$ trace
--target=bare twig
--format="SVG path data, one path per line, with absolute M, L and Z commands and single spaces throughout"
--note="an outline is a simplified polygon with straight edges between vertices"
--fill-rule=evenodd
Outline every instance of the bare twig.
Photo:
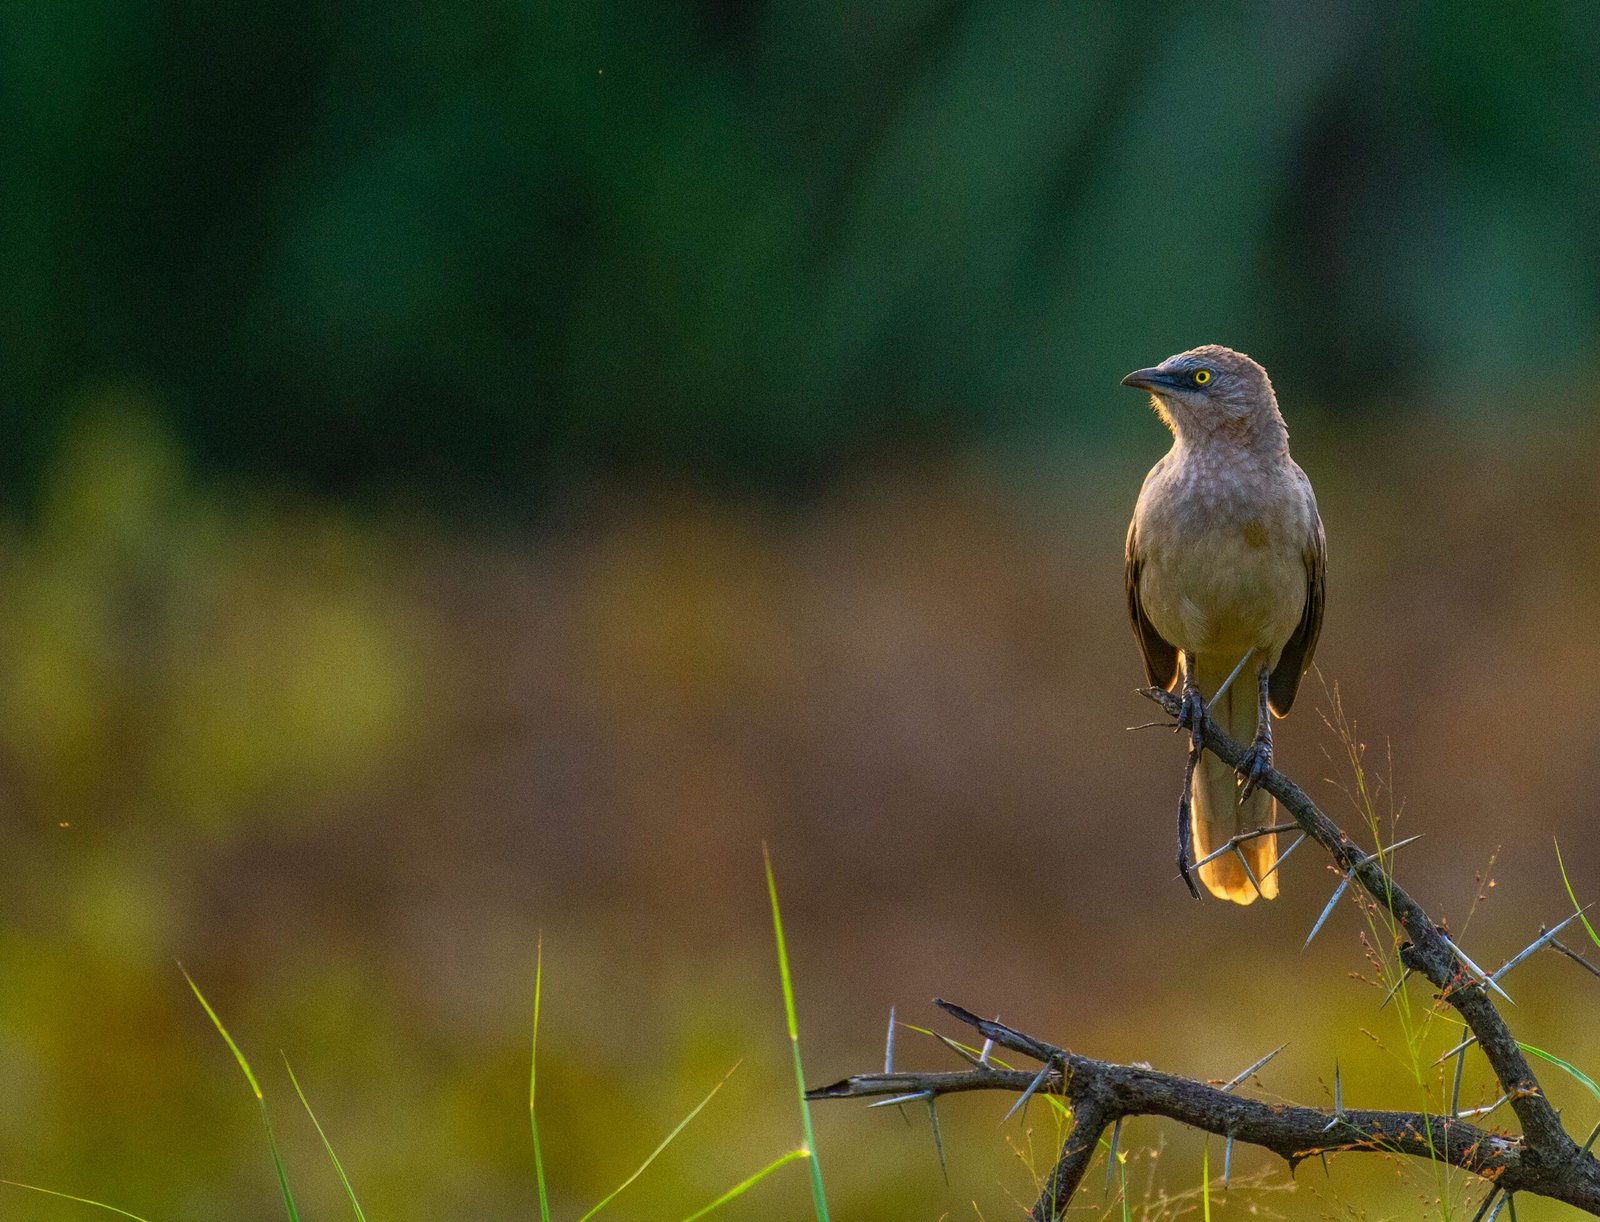
M 1297 825 L 1289 824 L 1264 827 L 1236 834 L 1220 847 L 1209 854 L 1193 863 L 1193 868 L 1198 868 L 1227 853 L 1235 851 L 1240 845 L 1265 836 L 1297 831 Z
M 1092 1160 L 1095 1144 L 1104 1130 L 1127 1116 L 1159 1115 L 1211 1134 L 1271 1150 L 1293 1167 L 1312 1155 L 1354 1152 L 1378 1152 L 1428 1158 L 1468 1170 L 1510 1190 L 1545 1195 L 1600 1215 L 1600 1164 L 1587 1157 L 1569 1166 L 1567 1175 L 1554 1175 L 1518 1140 L 1448 1116 L 1340 1107 L 1338 1112 L 1245 1099 L 1235 1094 L 1236 1080 L 1219 1087 L 1140 1066 L 1108 1063 L 1066 1051 L 990 1022 L 952 1003 L 937 1001 L 946 1012 L 1010 1049 L 1044 1062 L 1042 1070 L 969 1067 L 952 1071 L 857 1075 L 808 1092 L 809 1099 L 921 1098 L 983 1090 L 1044 1093 L 1067 1099 L 1075 1120 L 1057 1165 L 1033 1210 L 1035 1220 L 1059 1219 Z
M 1592 974 L 1600 978 L 1600 970 L 1580 953 L 1558 940 L 1552 940 L 1550 944 L 1551 948 L 1576 962 Z

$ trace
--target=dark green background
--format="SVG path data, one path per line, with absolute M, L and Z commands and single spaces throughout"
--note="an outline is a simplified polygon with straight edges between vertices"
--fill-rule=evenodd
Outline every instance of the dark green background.
M 0 17 L 0 210 L 7 234 L 0 288 L 0 475 L 16 495 L 80 403 L 107 386 L 142 393 L 204 466 L 278 476 L 315 488 L 466 502 L 547 497 L 568 479 L 622 467 L 782 488 L 812 480 L 864 451 L 965 439 L 1082 444 L 1135 418 L 1107 410 L 1118 373 L 1201 341 L 1229 342 L 1261 357 L 1297 404 L 1351 412 L 1502 401 L 1508 383 L 1542 391 L 1594 370 L 1600 305 L 1600 9 L 1589 3 L 1286 4 L 875 3 L 668 4 L 644 0 L 367 4 L 63 0 L 7 5 Z

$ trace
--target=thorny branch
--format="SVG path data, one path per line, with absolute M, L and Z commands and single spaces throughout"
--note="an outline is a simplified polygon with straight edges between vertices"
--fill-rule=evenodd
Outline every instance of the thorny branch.
M 1038 1222 L 1062 1219 L 1107 1129 L 1129 1116 L 1156 1115 L 1227 1139 L 1269 1149 L 1294 1166 L 1311 1155 L 1350 1152 L 1380 1152 L 1438 1160 L 1481 1176 L 1493 1186 L 1481 1214 L 1497 1196 L 1525 1192 L 1558 1200 L 1600 1217 L 1600 1162 L 1566 1132 L 1488 992 L 1494 986 L 1391 876 L 1383 853 L 1366 853 L 1289 778 L 1271 768 L 1259 780 L 1307 836 L 1324 846 L 1341 872 L 1392 913 L 1409 939 L 1399 951 L 1404 967 L 1426 977 L 1463 1019 L 1473 1037 L 1455 1051 L 1477 1042 L 1523 1129 L 1520 1138 L 1490 1132 L 1453 1115 L 1344 1109 L 1338 1098 L 1332 1110 L 1269 1104 L 1235 1096 L 1231 1090 L 1260 1064 L 1221 1088 L 1148 1068 L 1098 1061 L 1041 1041 L 942 1000 L 935 1003 L 992 1043 L 1027 1057 L 1043 1067 L 1037 1070 L 1002 1068 L 979 1056 L 967 1069 L 949 1072 L 860 1074 L 807 1093 L 814 1100 L 883 1096 L 906 1101 L 975 1090 L 999 1090 L 1064 1097 L 1074 1118 L 1062 1150 L 1030 1216 Z M 1237 768 L 1245 751 L 1206 717 L 1198 729 L 1203 748 Z M 1179 700 L 1159 688 L 1142 692 L 1175 717 Z M 1579 958 L 1542 928 L 1540 942 Z

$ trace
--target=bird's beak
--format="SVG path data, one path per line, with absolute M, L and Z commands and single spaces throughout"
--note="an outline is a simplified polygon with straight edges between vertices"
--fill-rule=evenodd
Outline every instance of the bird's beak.
M 1134 370 L 1121 379 L 1121 385 L 1134 388 L 1155 392 L 1165 389 L 1177 389 L 1179 385 L 1177 380 L 1157 367 Z

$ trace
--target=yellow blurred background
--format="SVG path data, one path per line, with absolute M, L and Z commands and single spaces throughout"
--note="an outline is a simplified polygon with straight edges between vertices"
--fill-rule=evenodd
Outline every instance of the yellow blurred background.
M 1123 607 L 1120 539 L 1140 476 L 1165 443 L 1153 417 L 1135 445 L 1093 454 L 959 454 L 856 466 L 805 502 L 783 506 L 661 484 L 595 488 L 569 518 L 504 535 L 206 486 L 137 402 L 105 400 L 63 444 L 33 521 L 4 545 L 4 779 L 10 836 L 0 1033 L 5 1175 L 160 1217 L 272 1217 L 271 1163 L 244 1082 L 178 973 L 181 958 L 257 1065 L 307 1215 L 346 1208 L 278 1057 L 288 1057 L 372 1217 L 534 1217 L 525 1092 L 535 947 L 545 939 L 541 1126 L 557 1216 L 576 1216 L 617 1183 L 735 1061 L 732 1082 L 612 1212 L 637 1219 L 683 1216 L 799 1140 L 760 860 L 769 843 L 785 907 L 808 1077 L 815 1085 L 880 1063 L 886 1015 L 939 1027 L 929 998 L 942 995 L 1089 1054 L 1220 1079 L 1288 1041 L 1261 1080 L 1284 1099 L 1326 1103 L 1336 1061 L 1350 1105 L 1420 1107 L 1391 1009 L 1381 1012 L 1348 901 L 1308 951 L 1300 947 L 1335 881 L 1311 850 L 1289 859 L 1281 901 L 1244 908 L 1190 900 L 1170 867 L 1182 744 L 1150 721 Z M 1403 805 L 1400 877 L 1459 931 L 1491 859 L 1494 879 L 1464 945 L 1491 968 L 1567 912 L 1554 840 L 1582 897 L 1600 888 L 1589 684 L 1600 648 L 1585 627 L 1600 592 L 1600 513 L 1590 492 L 1600 439 L 1587 425 L 1461 437 L 1438 418 L 1346 429 L 1313 417 L 1295 447 L 1316 482 L 1330 539 L 1330 607 L 1318 665 Z M 998 1128 L 1009 1098 L 964 1096 L 941 1106 L 947 1187 L 923 1118 L 828 1104 L 816 1110 L 819 1153 L 836 1217 L 1014 1217 L 1058 1136 L 1046 1110 Z M 1238 1150 L 1222 1216 L 1418 1216 L 1437 1189 L 1430 1172 L 1357 1156 L 1302 1167 L 1295 1185 L 1260 1152 Z M 1593 1069 L 1600 1061 L 1596 981 L 1550 954 L 1509 977 L 1518 1036 Z M 1360 827 L 1327 694 L 1315 676 L 1280 737 L 1279 762 L 1349 827 Z M 1136 1203 L 1199 1187 L 1198 1139 L 1148 1119 L 1127 1126 Z M 804 1217 L 805 1175 L 794 1167 L 728 1207 L 729 1217 Z M 1581 1086 L 1546 1065 L 1545 1084 L 1576 1132 L 1600 1118 Z M 939 1066 L 949 1054 L 902 1030 L 898 1062 Z M 66 1205 L 8 1199 L 5 1217 L 73 1217 Z M 1146 412 L 1107 375 L 1107 412 Z M 1465 1091 L 1474 1106 L 1494 1099 L 1476 1066 Z

